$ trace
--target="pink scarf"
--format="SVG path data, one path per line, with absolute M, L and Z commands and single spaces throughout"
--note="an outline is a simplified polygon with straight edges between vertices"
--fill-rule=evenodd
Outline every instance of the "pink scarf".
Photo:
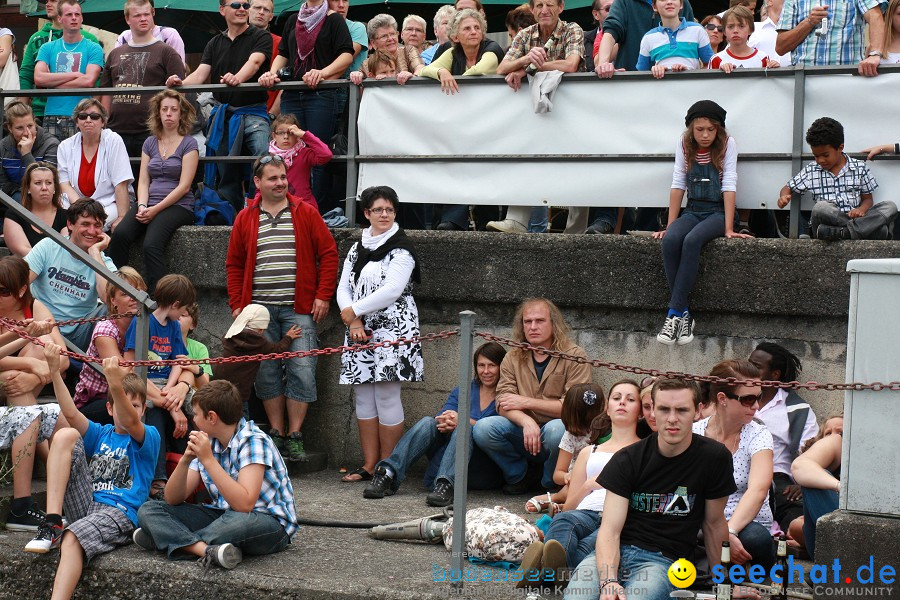
M 297 43 L 298 59 L 296 65 L 297 75 L 316 66 L 313 52 L 317 39 L 328 12 L 327 2 L 323 1 L 319 7 L 311 7 L 305 3 L 301 8 L 296 22 L 295 35 Z
M 301 151 L 301 150 L 307 146 L 306 143 L 301 140 L 296 144 L 290 148 L 286 149 L 282 149 L 277 146 L 274 140 L 271 140 L 269 146 L 269 153 L 273 155 L 277 155 L 281 157 L 287 167 L 291 167 L 294 159 Z

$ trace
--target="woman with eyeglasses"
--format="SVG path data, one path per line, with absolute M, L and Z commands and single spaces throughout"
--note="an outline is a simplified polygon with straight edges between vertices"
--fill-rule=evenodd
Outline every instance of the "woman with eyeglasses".
M 412 293 L 413 283 L 420 283 L 420 266 L 411 242 L 395 222 L 399 202 L 396 192 L 388 186 L 374 186 L 363 191 L 359 200 L 365 217 L 371 226 L 363 230 L 362 239 L 351 247 L 345 260 L 337 292 L 337 300 L 346 329 L 345 344 L 352 345 L 383 342 L 416 337 L 420 334 L 418 312 Z M 401 400 L 401 382 L 422 381 L 424 374 L 423 358 L 420 343 L 357 351 L 346 351 L 342 354 L 340 383 L 354 386 L 356 413 L 364 464 L 341 479 L 346 483 L 371 479 L 377 462 L 390 456 L 404 429 L 404 415 Z
M 417 15 L 411 14 L 405 17 L 402 24 L 401 38 L 403 45 L 415 49 L 420 56 L 426 49 L 430 48 L 432 44 L 426 40 L 427 25 L 425 19 Z
M 110 259 L 119 267 L 127 265 L 129 250 L 133 242 L 143 234 L 143 254 L 149 292 L 152 296 L 157 281 L 169 272 L 164 255 L 166 245 L 179 227 L 194 224 L 194 196 L 191 190 L 199 162 L 199 151 L 197 142 L 190 134 L 196 120 L 195 109 L 180 92 L 169 89 L 154 95 L 149 102 L 147 125 L 151 134 L 143 144 L 137 193 L 137 204 L 130 209 L 112 236 L 107 253 Z
M 714 53 L 722 52 L 727 45 L 724 35 L 724 26 L 721 19 L 718 15 L 714 14 L 706 17 L 700 23 L 705 29 L 710 41 L 710 45 Z
M 728 522 L 729 539 L 733 563 L 743 565 L 750 563 L 762 565 L 766 572 L 775 564 L 775 549 L 770 529 L 774 520 L 769 500 L 769 493 L 773 478 L 773 438 L 766 426 L 754 418 L 762 392 L 760 386 L 716 383 L 711 383 L 709 396 L 715 406 L 713 415 L 694 423 L 693 432 L 717 440 L 726 446 L 733 455 L 734 477 L 738 490 L 729 496 L 725 509 L 725 516 Z M 747 360 L 725 360 L 714 366 L 709 375 L 723 379 L 733 377 L 740 381 L 759 381 L 759 370 Z
M 378 50 L 382 50 L 397 58 L 397 73 L 396 77 L 398 84 L 403 85 L 413 76 L 420 74 L 424 66 L 417 50 L 412 46 L 400 46 L 396 20 L 390 14 L 379 14 L 368 21 L 367 25 L 370 47 L 370 56 Z M 371 70 L 366 58 L 359 71 L 350 72 L 350 80 L 359 86 L 362 81 Z
M 57 169 L 52 165 L 45 162 L 31 163 L 26 170 L 21 183 L 22 206 L 46 225 L 64 235 L 68 235 L 67 222 L 67 211 L 61 207 L 61 195 Z M 47 236 L 13 211 L 8 211 L 5 216 L 3 230 L 5 242 L 12 254 L 23 257 L 31 251 L 32 247 Z
M 296 115 L 303 130 L 310 131 L 319 139 L 328 142 L 334 136 L 338 109 L 338 92 L 336 88 L 317 89 L 322 81 L 339 79 L 351 64 L 354 56 L 354 47 L 345 18 L 340 13 L 329 11 L 327 0 L 305 0 L 298 13 L 287 20 L 278 49 L 278 56 L 273 60 L 269 71 L 259 78 L 260 85 L 270 87 L 285 78 L 306 83 L 309 89 L 301 90 L 283 90 L 281 98 L 280 113 Z M 313 166 L 311 186 L 313 194 L 323 212 L 331 209 L 334 205 L 325 205 L 325 196 L 330 186 L 326 179 L 325 166 Z
M 108 217 L 103 229 L 113 231 L 128 212 L 133 175 L 125 145 L 119 134 L 105 127 L 108 117 L 108 112 L 99 101 L 93 98 L 85 98 L 78 103 L 73 112 L 78 133 L 60 143 L 57 156 L 61 188 L 64 196 L 63 203 L 64 208 L 82 197 L 89 197 L 101 203 Z

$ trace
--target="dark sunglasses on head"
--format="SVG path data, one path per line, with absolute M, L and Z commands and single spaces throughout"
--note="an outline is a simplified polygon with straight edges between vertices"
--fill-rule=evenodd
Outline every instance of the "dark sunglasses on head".
M 0 297 L 9 297 L 13 295 L 13 291 L 10 290 L 6 288 L 0 288 Z
M 77 118 L 78 120 L 83 121 L 88 119 L 96 121 L 101 120 L 102 116 L 98 113 L 87 113 L 81 112 L 83 113 L 78 113 Z
M 243 8 L 244 10 L 248 10 L 251 6 L 250 3 L 242 2 L 244 3 L 238 2 L 231 2 L 228 6 L 233 9 L 236 10 Z
M 727 397 L 735 400 L 739 401 L 741 405 L 748 408 L 751 407 L 758 402 L 761 398 L 761 394 L 755 394 L 751 395 L 739 396 L 726 392 L 723 392 Z
M 718 31 L 719 33 L 723 33 L 725 28 L 721 25 L 716 25 L 712 23 L 705 24 L 705 28 L 710 31 Z
M 258 176 L 261 172 L 264 166 L 272 162 L 284 164 L 284 159 L 279 155 L 266 155 L 258 159 L 254 169 L 254 174 Z

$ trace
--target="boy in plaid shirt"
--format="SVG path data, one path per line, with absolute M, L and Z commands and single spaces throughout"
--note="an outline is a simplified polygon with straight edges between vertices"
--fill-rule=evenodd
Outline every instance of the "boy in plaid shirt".
M 143 549 L 165 551 L 172 559 L 198 557 L 204 566 L 215 565 L 231 570 L 240 563 L 244 554 L 259 555 L 274 553 L 285 548 L 298 528 L 292 487 L 283 459 L 270 438 L 253 423 L 242 418 L 243 400 L 234 385 L 224 380 L 216 380 L 197 390 L 192 399 L 195 425 L 199 431 L 192 431 L 186 452 L 167 482 L 164 501 L 148 501 L 138 512 L 139 529 L 134 532 L 134 542 Z M 212 499 L 209 505 L 188 504 L 184 502 L 202 480 Z
M 864 162 L 847 156 L 844 152 L 844 133 L 842 125 L 832 118 L 823 117 L 813 122 L 805 135 L 815 159 L 815 163 L 809 163 L 782 188 L 778 202 L 778 208 L 783 208 L 791 201 L 791 192 L 811 192 L 815 203 L 811 216 L 811 231 L 815 238 L 826 240 L 859 239 L 883 240 L 889 238 L 889 229 L 897 214 L 897 206 L 891 201 L 874 203 L 872 194 L 878 186 Z
M 103 360 L 103 369 L 109 385 L 108 408 L 115 425 L 102 425 L 90 421 L 76 408 L 59 372 L 60 347 L 49 342 L 45 347 L 45 354 L 53 380 L 53 386 L 62 412 L 71 427 L 59 430 L 55 435 L 47 463 L 47 513 L 36 537 L 25 546 L 25 551 L 43 555 L 61 544 L 61 554 L 53 587 L 52 598 L 71 598 L 86 563 L 96 556 L 128 543 L 130 535 L 136 524 L 138 507 L 147 499 L 161 437 L 154 427 L 142 423 L 146 397 L 146 386 L 138 376 L 119 366 L 117 356 Z M 61 514 L 63 510 L 70 523 L 64 529 Z

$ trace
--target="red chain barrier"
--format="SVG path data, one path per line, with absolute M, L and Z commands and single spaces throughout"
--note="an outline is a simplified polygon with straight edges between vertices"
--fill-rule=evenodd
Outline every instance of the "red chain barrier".
M 550 350 L 540 346 L 534 346 L 525 342 L 519 342 L 484 332 L 474 332 L 475 336 L 504 345 L 531 351 L 538 351 L 550 356 L 583 364 L 589 364 L 594 367 L 656 377 L 680 378 L 702 382 L 790 389 L 825 390 L 831 391 L 862 390 L 882 391 L 883 390 L 900 391 L 900 380 L 887 383 L 876 382 L 872 383 L 821 383 L 814 381 L 803 383 L 796 381 L 787 382 L 769 381 L 741 380 L 733 377 L 722 378 L 706 375 L 698 375 L 675 371 L 662 371 L 655 369 L 618 364 L 614 362 L 571 355 L 560 351 Z
M 293 358 L 301 358 L 311 356 L 322 356 L 346 352 L 355 352 L 432 341 L 459 335 L 459 329 L 393 340 L 364 344 L 357 344 L 305 351 L 288 351 L 288 352 L 202 359 L 137 360 L 133 361 L 120 361 L 120 365 L 129 367 L 174 365 L 185 366 L 204 364 L 215 364 L 249 362 L 260 362 L 264 360 L 271 360 Z M 25 339 L 40 346 L 45 346 L 44 340 L 28 335 L 16 321 L 0 317 L 0 324 Z M 60 354 L 80 361 L 101 364 L 103 359 L 83 355 L 63 349 Z
M 126 313 L 115 313 L 96 317 L 88 318 L 73 319 L 61 321 L 56 321 L 51 318 L 50 320 L 56 327 L 61 327 L 73 324 L 90 323 L 94 323 L 107 320 L 111 320 L 126 317 L 135 317 L 140 313 L 132 312 Z M 28 322 L 7 319 L 0 317 L 0 323 L 7 324 L 13 324 L 19 327 L 23 327 L 27 326 Z

